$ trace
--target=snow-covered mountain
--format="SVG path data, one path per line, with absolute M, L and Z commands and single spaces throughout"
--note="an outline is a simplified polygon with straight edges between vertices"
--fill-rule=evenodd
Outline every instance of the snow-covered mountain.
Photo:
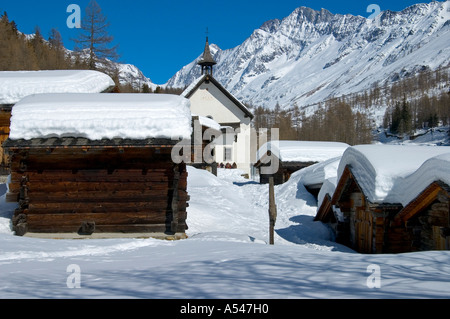
M 119 82 L 123 85 L 130 84 L 135 89 L 141 89 L 143 84 L 147 84 L 153 91 L 158 85 L 153 83 L 150 78 L 146 77 L 140 69 L 134 65 L 107 60 L 110 65 L 118 71 Z M 75 51 L 64 48 L 66 55 L 71 56 L 75 59 Z M 35 36 L 35 34 L 23 34 L 27 40 L 32 40 Z M 88 57 L 88 51 L 83 51 L 82 55 L 83 59 Z M 44 42 L 48 43 L 48 40 L 43 39 Z M 106 67 L 103 64 L 102 67 Z
M 120 84 L 125 85 L 129 84 L 135 89 L 141 89 L 144 84 L 146 84 L 153 90 L 158 86 L 152 82 L 150 78 L 146 77 L 140 69 L 134 65 L 125 63 L 115 62 L 107 59 L 103 62 L 96 66 L 100 69 L 115 69 L 118 74 Z M 82 52 L 82 58 L 87 59 L 89 55 L 88 50 Z M 67 54 L 74 56 L 74 52 L 70 50 L 66 49 Z
M 152 82 L 150 78 L 146 77 L 140 69 L 134 65 L 128 64 L 114 63 L 119 71 L 119 81 L 123 84 L 131 84 L 133 88 L 137 89 L 141 89 L 144 84 L 146 84 L 153 90 L 158 86 Z
M 213 74 L 229 91 L 244 102 L 257 106 L 274 107 L 277 103 L 287 107 L 296 104 L 302 106 L 320 102 L 329 98 L 362 91 L 377 83 L 381 85 L 387 81 L 392 82 L 406 75 L 414 74 L 420 70 L 433 70 L 439 67 L 449 65 L 450 57 L 450 0 L 413 5 L 400 12 L 384 11 L 372 19 L 360 16 L 333 14 L 324 9 L 317 11 L 304 7 L 297 8 L 292 14 L 282 20 L 272 20 L 265 23 L 240 45 L 232 49 L 222 50 L 215 45 L 211 45 L 211 52 L 218 63 Z M 200 73 L 200 68 L 196 65 L 197 59 L 183 68 L 168 81 L 167 87 L 183 87 L 191 83 Z

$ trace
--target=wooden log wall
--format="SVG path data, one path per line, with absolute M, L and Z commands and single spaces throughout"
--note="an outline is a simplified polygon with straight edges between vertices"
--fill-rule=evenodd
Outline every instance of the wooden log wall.
M 168 234 L 185 233 L 187 227 L 186 222 L 189 197 L 187 193 L 187 173 L 185 164 L 176 165 L 172 163 L 170 155 L 171 148 L 134 148 L 82 149 L 59 148 L 55 149 L 35 149 L 23 150 L 17 149 L 11 151 L 11 165 L 12 169 L 10 191 L 7 197 L 8 201 L 20 203 L 14 217 L 13 223 L 19 235 L 29 232 L 36 233 L 145 233 L 164 233 Z
M 393 228 L 391 221 L 395 215 L 400 211 L 402 205 L 386 205 L 368 202 L 364 194 L 359 187 L 354 179 L 351 177 L 343 188 L 342 193 L 336 204 L 347 219 L 346 224 L 340 225 L 342 231 L 340 231 L 339 242 L 352 248 L 361 253 L 393 253 L 411 251 L 411 239 L 409 234 L 404 227 Z
M 2 146 L 4 142 L 8 139 L 10 131 L 10 125 L 11 111 L 6 109 L 0 108 L 0 175 L 9 175 L 9 164 L 8 157 L 4 150 Z
M 422 213 L 408 221 L 407 225 L 413 238 L 413 248 L 418 251 L 437 250 L 450 250 L 450 193 L 445 190 L 441 190 L 438 194 L 435 201 L 425 209 Z

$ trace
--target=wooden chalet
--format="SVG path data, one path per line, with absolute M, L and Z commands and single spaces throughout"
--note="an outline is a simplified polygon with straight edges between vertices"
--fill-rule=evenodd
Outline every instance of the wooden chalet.
M 11 181 L 6 199 L 10 202 L 18 202 L 18 207 L 13 218 L 13 225 L 16 235 L 39 236 L 50 233 L 54 238 L 79 237 L 89 237 L 132 236 L 177 239 L 185 237 L 188 200 L 186 163 L 176 164 L 171 160 L 171 151 L 179 140 L 163 136 L 157 136 L 149 129 L 142 126 L 142 131 L 149 130 L 148 138 L 138 138 L 128 137 L 95 139 L 76 136 L 38 137 L 23 139 L 9 139 L 3 144 L 10 157 L 11 165 Z M 184 123 L 186 133 L 184 138 L 189 138 L 191 133 L 190 123 L 191 119 L 187 100 L 177 96 L 168 96 L 144 95 L 135 103 L 136 95 L 130 94 L 95 95 L 91 94 L 86 100 L 94 99 L 93 105 L 97 105 L 105 95 L 109 97 L 106 102 L 121 98 L 119 106 L 126 109 L 127 104 L 143 107 L 147 101 L 150 107 L 157 105 L 153 113 L 162 115 L 161 119 L 174 113 L 182 114 L 173 121 L 174 129 L 179 131 L 179 125 Z M 131 118 L 128 122 L 124 113 L 123 127 L 132 127 L 138 125 Z M 109 123 L 117 123 L 122 113 L 118 112 L 116 117 Z M 166 106 L 173 108 L 167 116 L 163 114 Z M 23 117 L 15 118 L 13 113 L 12 121 L 22 121 Z M 138 116 L 137 121 L 148 119 Z M 32 106 L 33 99 L 26 99 Z M 108 115 L 114 117 L 114 109 Z M 183 115 L 189 115 L 188 119 L 184 120 Z M 21 134 L 13 131 L 15 137 Z M 155 125 L 161 120 L 155 119 Z M 74 99 L 73 95 L 67 99 Z
M 432 182 L 425 190 L 407 204 L 403 203 L 405 197 L 402 192 L 411 192 L 407 185 L 417 184 L 412 180 L 423 178 L 426 167 L 414 177 L 414 174 L 419 167 L 417 163 L 408 172 L 412 174 L 409 179 L 403 178 L 396 179 L 389 191 L 393 195 L 384 199 L 377 199 L 370 193 L 375 191 L 367 187 L 367 181 L 369 174 L 365 175 L 358 169 L 357 161 L 362 159 L 354 154 L 347 155 L 353 160 L 346 161 L 346 154 L 344 154 L 340 167 L 341 172 L 334 191 L 324 194 L 320 202 L 315 220 L 328 224 L 333 229 L 337 242 L 348 246 L 361 253 L 400 253 L 420 250 L 449 249 L 448 242 L 450 234 L 449 230 L 449 189 L 448 185 L 439 181 Z M 447 149 L 433 149 L 436 153 L 431 153 L 430 157 L 442 151 L 446 153 Z M 398 148 L 397 152 L 405 151 L 405 156 L 411 156 L 412 152 Z M 387 160 L 394 150 L 388 149 L 386 154 Z M 416 149 L 412 150 L 426 153 L 429 149 Z M 384 165 L 393 164 L 388 159 Z M 384 146 L 371 146 L 378 149 Z M 427 156 L 422 153 L 423 159 Z
M 7 156 L 1 145 L 9 138 L 11 111 L 13 106 L 23 98 L 32 94 L 53 93 L 104 93 L 113 91 L 115 87 L 114 81 L 107 75 L 96 71 L 80 70 L 57 70 L 53 71 L 0 71 L 0 180 L 4 181 L 10 172 L 9 164 Z
M 396 236 L 397 231 L 390 228 L 390 222 L 402 207 L 400 204 L 384 204 L 374 203 L 369 200 L 359 185 L 357 180 L 353 174 L 350 167 L 346 167 L 339 181 L 335 191 L 331 198 L 328 194 L 324 197 L 315 219 L 317 221 L 321 221 L 331 226 L 334 231 L 337 242 L 348 246 L 359 252 L 364 253 L 398 252 L 389 247 L 385 247 L 385 237 L 389 238 L 388 242 L 392 244 L 393 240 L 390 235 Z
M 273 174 L 267 174 L 259 173 L 260 179 L 260 184 L 268 184 L 270 177 L 274 177 L 274 184 L 278 185 L 282 184 L 286 182 L 290 179 L 291 175 L 297 171 L 313 165 L 318 163 L 316 162 L 307 162 L 293 161 L 285 162 L 279 159 L 278 160 L 278 170 Z M 254 167 L 260 171 L 263 166 L 269 166 L 269 164 L 265 163 L 264 164 L 264 160 L 258 160 Z M 271 156 L 272 154 L 269 150 L 267 156 Z
M 254 167 L 259 171 L 260 183 L 265 184 L 269 183 L 269 178 L 273 176 L 275 185 L 283 184 L 288 181 L 293 173 L 300 170 L 325 161 L 341 156 L 349 146 L 348 144 L 331 142 L 287 141 L 277 141 L 275 142 L 269 142 L 261 147 L 258 151 L 257 156 L 257 161 Z M 262 167 L 272 165 L 271 158 L 275 158 L 278 163 L 278 170 L 273 174 L 265 174 L 260 171 Z M 311 192 L 318 192 L 320 185 L 311 185 Z

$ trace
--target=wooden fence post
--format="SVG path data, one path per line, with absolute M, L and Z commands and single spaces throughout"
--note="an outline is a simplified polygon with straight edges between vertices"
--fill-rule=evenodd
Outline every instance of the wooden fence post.
M 274 230 L 277 217 L 277 209 L 275 200 L 274 183 L 274 177 L 270 175 L 269 180 L 269 214 L 270 224 L 269 237 L 269 241 L 270 245 L 274 245 Z

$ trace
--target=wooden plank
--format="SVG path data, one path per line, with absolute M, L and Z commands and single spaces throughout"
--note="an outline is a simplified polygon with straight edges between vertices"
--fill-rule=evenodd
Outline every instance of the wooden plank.
M 101 149 L 97 150 L 88 148 L 75 150 L 71 149 L 56 149 L 49 147 L 39 150 L 39 152 L 31 150 L 23 154 L 15 153 L 17 158 L 12 164 L 13 170 L 17 169 L 19 160 L 25 155 L 28 167 L 32 170 L 47 169 L 99 169 L 107 167 L 111 167 L 119 169 L 125 169 L 129 168 L 138 169 L 165 169 L 170 170 L 174 165 L 169 154 L 155 154 L 155 150 L 147 149 L 143 150 L 125 149 L 120 150 L 120 148 L 108 150 Z
M 19 201 L 19 193 L 7 193 L 6 196 L 6 202 L 9 203 L 14 203 Z
M 84 191 L 79 192 L 75 190 L 71 192 L 35 192 L 29 190 L 28 195 L 30 203 L 49 202 L 57 202 L 61 203 L 66 202 L 142 202 L 148 202 L 165 201 L 166 203 L 173 197 L 174 191 L 164 190 L 165 191 L 157 190 L 140 190 L 130 191 L 126 190 L 114 191 L 92 191 L 88 192 Z M 187 201 L 187 192 L 183 190 L 178 190 L 177 194 L 180 201 Z
M 433 183 L 409 204 L 405 208 L 399 212 L 395 218 L 403 221 L 404 222 L 408 221 L 411 218 L 431 204 L 435 199 L 439 193 L 442 189 L 437 183 Z
M 168 182 L 172 180 L 172 176 L 165 173 L 153 173 L 144 175 L 141 171 L 124 170 L 119 172 L 115 171 L 113 173 L 109 174 L 107 170 L 93 170 L 91 171 L 80 171 L 76 172 L 64 171 L 46 171 L 45 174 L 40 174 L 36 172 L 27 172 L 26 175 L 31 183 L 41 183 L 64 182 L 118 182 L 116 183 L 125 182 Z M 24 174 L 16 172 L 12 172 L 11 177 L 12 182 L 20 182 Z M 187 179 L 187 174 L 183 173 L 181 177 L 183 179 Z
M 180 202 L 181 201 L 183 201 L 182 197 L 180 196 L 180 192 L 173 192 L 171 203 L 172 214 L 171 227 L 172 232 L 176 232 L 176 230 L 178 227 L 178 211 L 180 206 L 182 206 Z M 173 185 L 172 184 L 173 189 L 178 189 L 178 185 L 180 180 L 181 175 L 180 172 L 180 168 L 178 165 L 174 167 L 173 172 L 174 172 Z
M 63 214 L 68 213 L 97 213 L 120 212 L 140 212 L 145 211 L 166 212 L 170 212 L 171 208 L 167 201 L 162 201 L 158 202 L 154 201 L 155 202 L 131 202 L 127 203 L 119 202 L 87 203 L 81 202 L 77 203 L 73 202 L 61 203 L 31 203 L 27 206 L 30 212 L 38 213 L 39 212 L 43 214 L 51 212 Z M 187 202 L 179 202 L 179 210 L 185 210 L 187 206 Z
M 43 171 L 27 169 L 26 174 L 30 179 L 34 177 L 39 178 L 50 178 L 54 177 L 58 178 L 68 176 L 76 175 L 81 177 L 84 176 L 92 177 L 93 176 L 105 177 L 110 176 L 133 176 L 131 177 L 140 176 L 173 176 L 173 174 L 170 170 L 164 169 L 151 169 L 147 170 L 139 169 L 116 169 L 109 171 L 106 168 L 102 169 L 98 169 L 76 170 L 71 169 L 61 170 L 41 170 Z M 17 173 L 17 175 L 22 175 L 25 173 Z
M 96 226 L 96 233 L 167 233 L 171 232 L 170 225 L 164 224 L 158 225 L 100 225 Z M 188 228 L 186 222 L 179 222 L 175 233 L 184 233 Z
M 150 233 L 164 233 L 168 232 L 168 226 L 165 224 L 151 224 L 147 225 L 141 224 L 143 225 L 95 225 L 95 233 Z M 76 233 L 79 231 L 80 225 L 59 226 L 57 225 L 47 225 L 40 227 L 36 227 L 31 224 L 28 228 L 28 232 L 33 233 L 53 233 L 57 234 L 70 233 Z M 178 226 L 177 233 L 184 233 L 188 226 L 184 223 L 180 223 Z
M 47 183 L 41 182 L 28 182 L 27 186 L 32 193 L 35 189 L 41 192 L 71 192 L 75 190 L 79 192 L 86 191 L 111 191 L 130 190 L 128 191 L 137 190 L 172 190 L 169 183 L 165 182 L 88 182 L 67 182 L 64 181 L 60 182 L 51 182 Z M 19 182 L 9 184 L 9 190 L 13 193 L 19 193 L 21 186 Z M 187 179 L 179 181 L 179 190 L 187 190 Z
M 167 222 L 167 218 L 166 214 L 158 213 L 99 213 L 95 214 L 91 213 L 75 213 L 73 214 L 27 214 L 27 222 L 29 226 L 38 227 L 44 227 L 49 225 L 62 226 L 68 226 L 72 225 L 79 226 L 84 222 L 93 222 L 97 225 L 105 224 L 112 225 L 129 224 L 133 225 L 144 224 L 161 224 Z M 181 212 L 179 215 L 179 220 L 182 221 L 186 220 L 187 216 L 186 212 Z

